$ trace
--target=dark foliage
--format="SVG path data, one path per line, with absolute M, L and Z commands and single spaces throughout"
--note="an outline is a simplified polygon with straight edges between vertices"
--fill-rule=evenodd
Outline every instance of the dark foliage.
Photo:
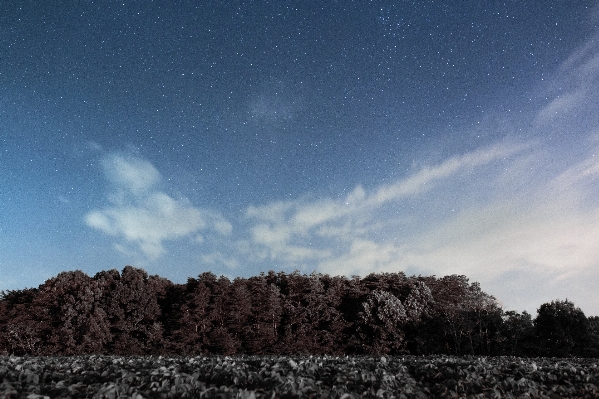
M 291 398 L 463 398 L 598 398 L 599 371 L 595 359 L 524 359 L 512 357 L 494 357 L 410 356 L 392 357 L 348 356 L 224 356 L 190 357 L 172 356 L 102 356 L 93 355 L 62 357 L 16 357 L 0 356 L 0 397 L 37 399 L 54 398 L 239 398 L 244 399 Z
M 549 356 L 564 357 L 570 355 L 574 355 L 583 356 L 588 348 L 590 335 L 590 327 L 589 322 L 582 311 L 566 299 L 565 301 L 554 301 L 542 305 L 538 310 L 538 314 L 534 322 L 536 336 L 539 338 L 542 345 L 536 349 L 540 356 Z
M 465 276 L 425 277 L 408 277 L 401 273 L 370 274 L 364 278 L 332 277 L 328 275 L 272 272 L 249 278 L 237 278 L 233 281 L 208 272 L 189 279 L 186 284 L 175 284 L 160 276 L 150 276 L 142 269 L 126 266 L 120 274 L 118 270 L 102 271 L 91 278 L 81 271 L 63 272 L 37 288 L 4 292 L 0 296 L 0 355 L 60 355 L 105 354 L 134 355 L 154 354 L 205 355 L 211 354 L 278 355 L 393 355 L 402 354 L 425 355 L 485 355 L 587 357 L 599 355 L 599 317 L 587 317 L 569 301 L 554 301 L 541 306 L 535 319 L 526 312 L 503 311 L 495 299 L 481 290 L 479 283 L 470 283 Z

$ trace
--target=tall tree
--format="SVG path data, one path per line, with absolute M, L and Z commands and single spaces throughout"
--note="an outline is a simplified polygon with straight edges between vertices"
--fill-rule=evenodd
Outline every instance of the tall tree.
M 94 277 L 109 294 L 104 297 L 103 306 L 111 325 L 111 332 L 114 337 L 110 347 L 111 351 L 118 354 L 142 354 L 151 352 L 156 343 L 162 341 L 162 327 L 160 323 L 160 307 L 158 303 L 159 290 L 163 292 L 164 286 L 157 275 L 149 278 L 145 270 L 126 265 L 120 276 L 116 270 L 98 274 Z
M 252 307 L 252 302 L 251 293 L 247 285 L 247 280 L 243 278 L 235 278 L 230 287 L 230 292 L 228 296 L 227 311 L 227 325 L 230 336 L 230 342 L 229 349 L 235 353 L 243 352 L 247 354 L 248 348 L 244 345 L 248 338 L 248 333 L 251 327 Z
M 343 338 L 345 342 L 343 346 L 348 353 L 357 354 L 363 353 L 364 349 L 360 335 L 361 330 L 360 326 L 363 322 L 363 318 L 361 313 L 363 310 L 363 304 L 370 292 L 368 288 L 364 287 L 359 276 L 352 276 L 352 279 L 344 279 L 341 298 L 341 302 L 338 307 L 339 310 L 342 315 L 345 322 L 345 327 L 343 330 Z
M 585 351 L 585 356 L 592 357 L 599 357 L 599 316 L 591 316 L 587 318 L 589 323 L 588 346 L 586 353 Z
M 360 322 L 358 326 L 359 332 L 363 347 L 367 353 L 377 354 L 398 354 L 403 352 L 405 348 L 405 335 L 401 325 L 407 322 L 408 318 L 405 308 L 399 299 L 392 294 L 386 291 L 376 289 L 368 295 L 367 299 L 362 305 L 362 312 L 360 312 Z
M 437 332 L 437 328 L 431 323 L 435 303 L 430 288 L 421 280 L 417 278 L 411 278 L 410 290 L 403 302 L 406 312 L 408 320 L 404 328 L 406 335 L 406 341 L 407 349 L 410 353 L 417 354 L 423 354 L 436 351 L 429 346 L 428 338 L 431 335 L 436 336 Z
M 9 355 L 9 347 L 7 338 L 5 328 L 8 318 L 8 306 L 7 302 L 3 300 L 3 292 L 0 292 L 0 356 L 5 356 Z
M 161 347 L 156 349 L 160 354 L 177 353 L 183 353 L 184 349 L 181 340 L 175 335 L 181 330 L 181 323 L 183 316 L 183 308 L 186 301 L 186 295 L 187 293 L 185 284 L 174 284 L 167 280 L 165 292 L 163 296 L 159 296 L 158 301 L 160 308 L 161 315 L 159 321 L 163 328 L 163 341 Z
M 208 353 L 209 349 L 208 345 L 209 343 L 208 335 L 212 328 L 210 308 L 211 292 L 211 288 L 216 280 L 216 276 L 211 273 L 204 273 L 197 279 L 189 278 L 186 285 L 185 298 L 182 307 L 182 316 L 180 320 L 180 328 L 173 333 L 173 337 L 177 343 L 179 342 L 185 355 Z
M 275 354 L 278 341 L 282 313 L 283 311 L 281 294 L 279 289 L 274 283 L 269 283 L 266 275 L 262 274 L 259 276 L 248 278 L 248 288 L 251 293 L 252 299 L 252 326 L 248 334 L 247 346 L 248 350 L 251 354 Z
M 573 355 L 584 355 L 585 348 L 588 343 L 590 326 L 588 320 L 580 308 L 575 307 L 574 304 L 566 299 L 565 301 L 556 300 L 549 303 L 542 304 L 538 311 L 537 316 L 534 321 L 535 329 L 539 344 L 539 351 L 542 356 L 546 356 L 565 357 Z
M 505 348 L 505 354 L 514 356 L 531 355 L 529 343 L 534 334 L 534 325 L 531 315 L 525 311 L 521 314 L 514 311 L 506 311 L 503 316 L 502 334 L 505 338 L 503 345 Z
M 45 354 L 45 350 L 44 343 L 46 339 L 46 335 L 50 327 L 48 324 L 48 316 L 45 309 L 38 309 L 35 300 L 38 293 L 38 288 L 31 288 L 29 289 L 17 290 L 2 292 L 3 314 L 3 320 L 0 320 L 0 335 L 1 339 L 0 344 L 4 345 L 5 349 L 1 351 L 16 355 L 40 355 Z
M 209 311 L 212 324 L 211 330 L 209 334 L 209 347 L 211 353 L 215 353 L 228 355 L 233 354 L 240 348 L 241 344 L 240 340 L 230 331 L 229 320 L 229 311 L 231 288 L 231 281 L 227 278 L 221 275 L 213 284 L 210 289 L 211 293 Z
M 287 276 L 281 276 L 280 284 L 284 293 L 283 298 L 283 317 L 282 324 L 283 332 L 281 340 L 281 351 L 292 354 L 318 354 L 339 352 L 338 346 L 341 341 L 339 335 L 344 327 L 343 317 L 337 308 L 341 302 L 341 294 L 337 291 L 340 287 L 338 283 L 327 276 L 314 273 L 309 276 L 301 275 L 297 271 Z M 325 287 L 323 280 L 327 280 L 328 291 Z
M 45 344 L 49 353 L 64 355 L 72 355 L 86 353 L 104 353 L 107 345 L 112 339 L 109 322 L 104 311 L 101 306 L 101 301 L 104 293 L 98 282 L 93 280 L 86 274 L 79 270 L 74 271 L 62 272 L 39 287 L 39 293 L 36 297 L 37 307 L 47 309 L 51 333 L 48 337 Z

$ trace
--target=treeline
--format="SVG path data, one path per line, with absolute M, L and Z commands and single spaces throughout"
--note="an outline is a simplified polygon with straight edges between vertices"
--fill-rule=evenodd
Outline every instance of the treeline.
M 103 271 L 91 277 L 80 271 L 63 272 L 36 288 L 3 292 L 0 296 L 0 355 L 54 355 L 109 354 L 129 355 L 160 354 L 196 355 L 203 354 L 295 355 L 306 354 L 335 354 L 342 355 L 384 354 L 513 355 L 518 356 L 599 357 L 599 317 L 587 317 L 569 301 L 555 301 L 541 305 L 534 321 L 528 312 L 504 311 L 495 299 L 481 290 L 478 283 L 469 283 L 465 276 L 427 277 L 408 277 L 402 273 L 371 274 L 363 278 L 332 277 L 328 275 L 272 272 L 253 277 L 230 280 L 207 272 L 188 280 L 186 284 L 175 284 L 160 276 L 150 276 L 142 269 L 126 266 L 120 274 L 117 270 Z

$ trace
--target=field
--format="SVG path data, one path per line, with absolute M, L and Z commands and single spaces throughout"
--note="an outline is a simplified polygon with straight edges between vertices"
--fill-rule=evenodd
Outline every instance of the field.
M 0 357 L 0 398 L 134 398 L 337 398 L 342 399 L 359 398 L 599 398 L 599 384 L 598 359 L 566 359 L 546 358 L 526 359 L 511 357 L 454 357 L 440 356 L 418 357 L 332 357 L 328 356 L 278 357 L 239 356 L 235 357 L 177 357 L 147 356 L 131 357 L 90 355 L 67 357 Z

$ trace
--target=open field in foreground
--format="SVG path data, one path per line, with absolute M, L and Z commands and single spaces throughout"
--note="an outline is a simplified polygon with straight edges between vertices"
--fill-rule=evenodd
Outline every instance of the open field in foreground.
M 440 356 L 418 357 L 414 356 L 394 357 L 332 357 L 328 356 L 278 357 L 237 356 L 233 357 L 178 357 L 146 356 L 132 357 L 91 355 L 67 357 L 0 357 L 0 398 L 134 398 L 341 398 L 559 398 L 599 398 L 598 359 L 568 359 L 546 358 L 525 359 L 512 357 L 454 357 Z

